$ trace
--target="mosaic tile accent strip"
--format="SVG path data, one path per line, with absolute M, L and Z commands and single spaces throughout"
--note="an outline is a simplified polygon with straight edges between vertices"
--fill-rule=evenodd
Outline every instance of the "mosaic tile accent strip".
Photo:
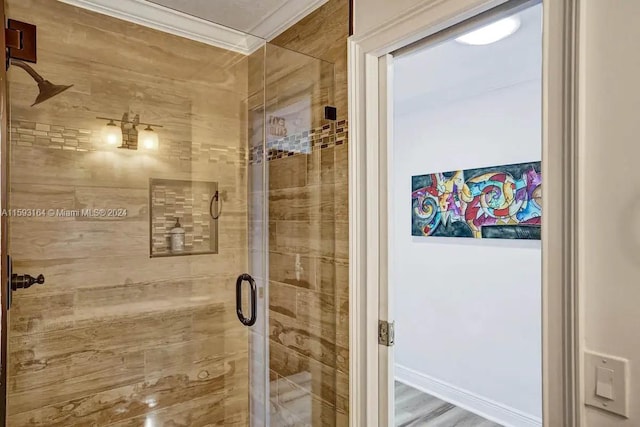
M 10 137 L 12 145 L 84 152 L 106 150 L 101 131 L 33 122 L 20 121 L 12 123 L 10 130 Z M 159 150 L 154 155 L 160 158 L 173 160 L 196 161 L 205 159 L 214 164 L 218 163 L 232 165 L 246 164 L 247 156 L 250 164 L 263 162 L 264 146 L 260 144 L 248 150 L 244 148 L 223 146 L 201 141 L 176 141 L 161 138 Z M 344 119 L 270 142 L 266 157 L 268 161 L 300 154 L 310 154 L 311 152 L 348 143 L 348 121 Z
M 180 254 L 199 253 L 217 253 L 217 229 L 215 221 L 209 216 L 209 203 L 218 186 L 216 182 L 191 181 L 157 179 L 150 179 L 150 222 L 151 256 L 165 256 L 172 255 L 170 249 L 170 231 L 174 226 L 178 217 L 182 227 L 185 231 L 185 252 Z
M 345 119 L 339 121 L 326 124 L 320 127 L 285 137 L 269 143 L 267 148 L 266 159 L 269 161 L 298 154 L 310 154 L 311 152 L 345 144 L 348 142 L 348 121 Z M 259 145 L 251 148 L 249 155 L 249 164 L 261 163 L 263 158 L 264 152 L 263 145 Z
M 25 147 L 34 147 L 82 152 L 111 150 L 103 143 L 101 130 L 94 130 L 32 122 L 20 121 L 11 123 L 10 138 L 13 145 Z M 219 163 L 233 165 L 246 164 L 248 152 L 245 148 L 232 147 L 216 145 L 212 143 L 196 141 L 181 141 L 169 140 L 161 137 L 159 149 L 154 155 L 163 159 L 192 161 L 205 159 L 212 163 Z

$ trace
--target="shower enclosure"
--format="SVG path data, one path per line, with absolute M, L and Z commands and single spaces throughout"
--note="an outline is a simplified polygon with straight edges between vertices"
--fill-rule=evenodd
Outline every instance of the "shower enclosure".
M 2 147 L 9 150 L 8 244 L 13 276 L 6 330 L 6 426 L 250 426 L 347 425 L 348 377 L 346 286 L 337 285 L 346 256 L 335 220 L 336 209 L 347 209 L 334 191 L 347 175 L 337 167 L 346 159 L 333 110 L 334 65 L 245 35 L 242 45 L 215 47 L 52 0 L 7 0 L 5 17 L 37 25 L 37 75 L 66 88 L 33 106 L 38 92 L 34 74 L 15 64 L 8 69 L 9 138 Z M 32 283 L 26 275 L 44 278 Z

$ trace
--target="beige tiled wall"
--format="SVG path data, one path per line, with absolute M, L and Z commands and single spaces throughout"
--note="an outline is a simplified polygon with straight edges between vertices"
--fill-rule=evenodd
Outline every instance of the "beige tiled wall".
M 328 0 L 325 4 L 273 40 L 273 44 L 318 58 L 335 64 L 335 104 L 338 109 L 338 119 L 347 118 L 348 91 L 347 84 L 347 43 L 349 24 L 349 0 Z

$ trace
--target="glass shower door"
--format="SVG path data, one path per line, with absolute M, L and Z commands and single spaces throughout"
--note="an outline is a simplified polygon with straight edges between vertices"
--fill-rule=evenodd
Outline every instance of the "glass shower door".
M 246 426 L 261 409 L 257 403 L 250 409 L 250 373 L 255 348 L 264 348 L 264 333 L 254 333 L 239 321 L 236 306 L 236 280 L 242 272 L 252 275 L 260 287 L 266 277 L 265 264 L 249 254 L 264 247 L 264 227 L 248 227 L 265 219 L 252 213 L 264 210 L 262 199 L 249 197 L 249 123 L 247 108 L 251 62 L 245 54 L 209 46 L 57 2 L 46 0 L 7 0 L 7 17 L 38 25 L 38 64 L 13 63 L 9 70 L 11 118 L 10 250 L 17 289 L 9 312 L 8 363 L 8 426 Z M 35 73 L 66 89 L 39 99 Z M 265 324 L 265 311 L 258 306 L 256 328 Z M 244 294 L 241 308 L 246 316 L 252 311 Z M 44 279 L 32 285 L 26 274 Z
M 268 309 L 270 393 L 269 397 L 271 426 L 348 426 L 348 414 L 348 228 L 346 123 L 335 118 L 345 116 L 347 112 L 334 110 L 335 73 L 333 64 L 267 43 L 266 49 L 265 128 L 265 142 L 268 179 L 269 242 L 268 255 L 269 281 Z

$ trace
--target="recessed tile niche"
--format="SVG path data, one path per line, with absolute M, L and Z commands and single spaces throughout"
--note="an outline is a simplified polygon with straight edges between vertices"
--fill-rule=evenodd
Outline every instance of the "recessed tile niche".
M 212 216 L 217 216 L 221 202 L 220 197 L 214 197 L 218 192 L 218 182 L 161 179 L 151 178 L 149 183 L 150 223 L 150 257 L 161 257 L 206 254 L 214 254 L 218 252 L 218 235 L 217 220 Z M 184 250 L 180 252 L 171 252 L 171 231 L 176 223 L 178 219 L 184 232 Z

